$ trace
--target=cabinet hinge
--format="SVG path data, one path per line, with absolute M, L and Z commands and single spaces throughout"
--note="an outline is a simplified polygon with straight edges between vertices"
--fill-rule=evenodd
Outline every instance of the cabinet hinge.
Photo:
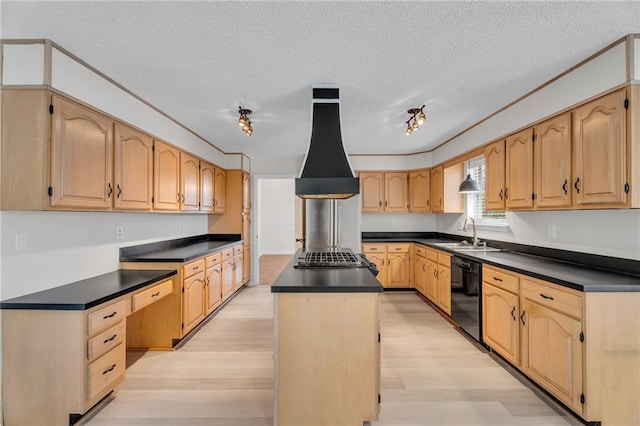
M 54 106 L 51 104 L 50 103 L 49 110 L 50 115 L 53 115 L 54 111 Z
M 382 334 L 378 333 L 378 342 L 381 342 L 381 335 Z
M 630 187 L 628 183 L 625 183 L 624 188 L 625 193 L 629 193 Z
M 579 336 L 579 338 L 580 342 L 584 342 L 585 336 L 584 338 L 584 334 L 582 331 Z
M 381 402 L 381 396 L 382 395 L 378 394 L 378 404 L 382 403 Z
M 583 393 L 580 396 L 580 403 L 583 404 L 585 403 L 585 397 Z
M 50 185 L 48 188 L 48 196 L 51 197 L 53 196 L 53 189 Z
M 537 138 L 537 136 L 534 132 L 534 134 L 532 134 L 532 142 L 535 142 Z
M 627 109 L 629 108 L 629 100 L 627 99 L 625 99 L 624 104 L 624 108 Z

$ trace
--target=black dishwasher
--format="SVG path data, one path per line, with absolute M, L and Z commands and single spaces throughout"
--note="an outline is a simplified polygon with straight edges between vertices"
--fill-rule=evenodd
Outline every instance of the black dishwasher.
M 481 284 L 482 280 L 481 273 L 481 263 L 472 261 L 461 257 L 453 256 L 451 259 L 451 317 L 461 328 L 479 342 L 482 343 L 482 333 Z

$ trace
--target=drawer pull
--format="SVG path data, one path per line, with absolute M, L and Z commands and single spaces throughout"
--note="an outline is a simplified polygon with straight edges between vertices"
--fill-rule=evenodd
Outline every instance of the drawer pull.
M 516 308 L 515 306 L 512 308 L 511 315 L 514 321 L 516 321 L 516 319 L 515 312 Z
M 370 248 L 371 251 L 376 251 L 379 249 L 375 248 Z
M 117 311 L 115 311 L 111 314 L 103 317 L 104 321 L 105 320 L 109 318 L 111 318 L 115 316 L 116 314 L 117 316 Z
M 199 266 L 195 266 L 194 265 L 193 270 L 198 270 L 199 268 Z
M 111 367 L 104 371 L 103 372 L 102 374 L 104 375 L 114 370 L 117 364 L 113 364 Z
M 502 282 L 503 280 L 500 278 L 493 276 L 493 279 L 496 281 Z
M 395 250 L 398 251 L 402 250 L 402 248 L 396 247 Z
M 160 295 L 162 293 L 159 291 L 151 295 L 152 298 L 154 298 Z
M 553 300 L 555 299 L 551 296 L 548 296 L 542 293 L 538 294 L 543 298 L 549 300 Z
M 114 334 L 113 336 L 103 341 L 104 344 L 108 344 L 107 343 L 114 340 L 117 336 L 117 334 Z

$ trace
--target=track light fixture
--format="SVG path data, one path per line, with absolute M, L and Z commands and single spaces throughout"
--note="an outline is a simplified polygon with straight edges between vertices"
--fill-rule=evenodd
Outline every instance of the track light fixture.
M 253 132 L 252 124 L 248 116 L 252 114 L 252 110 L 241 108 L 243 107 L 239 106 L 239 113 L 238 126 L 242 127 L 243 132 L 248 136 L 251 136 Z
M 419 108 L 413 108 L 406 111 L 410 116 L 406 122 L 407 126 L 405 133 L 407 136 L 412 134 L 415 131 L 419 130 L 419 128 L 426 120 L 426 116 L 424 110 L 425 105 L 421 105 L 423 106 Z

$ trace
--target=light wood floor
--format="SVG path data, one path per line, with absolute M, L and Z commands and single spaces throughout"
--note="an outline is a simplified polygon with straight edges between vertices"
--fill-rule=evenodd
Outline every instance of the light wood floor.
M 288 264 L 292 257 L 292 255 L 263 255 L 259 257 L 259 278 L 258 285 L 271 285 L 280 274 L 286 265 Z
M 272 424 L 273 354 L 272 294 L 267 286 L 256 286 L 245 289 L 179 350 L 171 352 L 149 352 L 140 357 L 130 352 L 131 361 L 140 358 L 127 369 L 127 377 L 115 399 L 86 423 L 92 426 L 155 425 L 267 426 Z M 579 425 L 578 421 L 555 410 L 501 366 L 488 354 L 479 350 L 415 294 L 394 292 L 381 295 L 382 373 L 382 401 L 379 421 L 371 426 L 448 425 Z

